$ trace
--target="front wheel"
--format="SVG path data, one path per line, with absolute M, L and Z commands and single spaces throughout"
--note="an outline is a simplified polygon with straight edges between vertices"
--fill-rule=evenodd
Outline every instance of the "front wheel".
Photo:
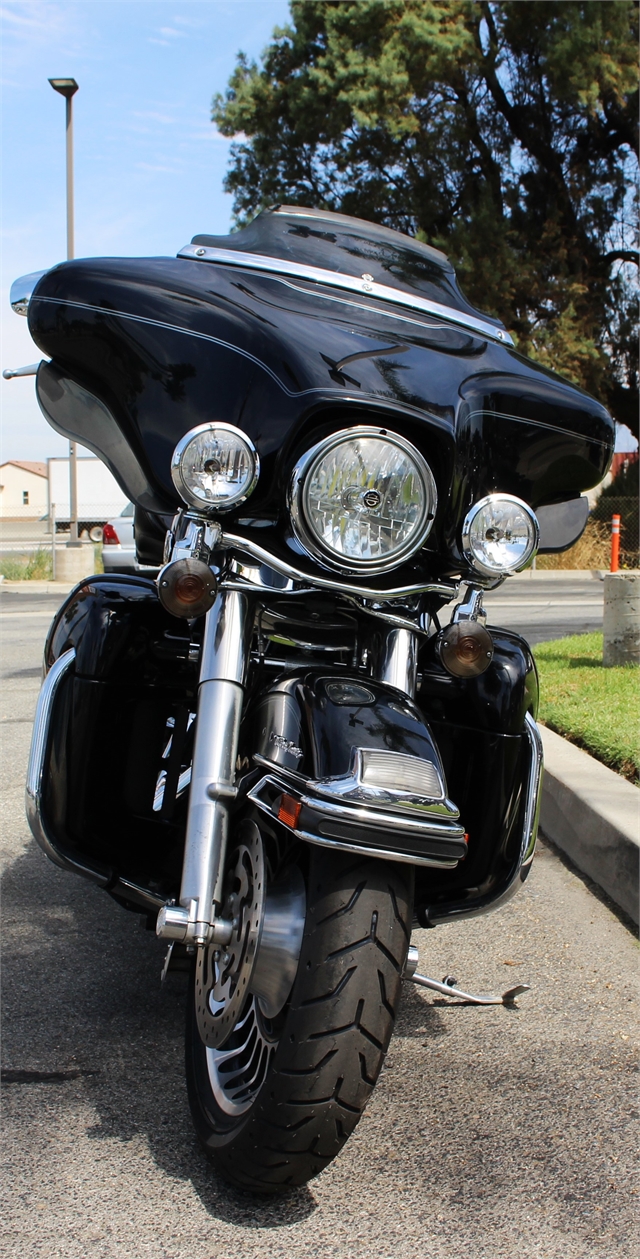
M 379 1075 L 394 1026 L 411 929 L 413 868 L 310 846 L 307 879 L 307 911 L 299 963 L 289 1002 L 273 1022 L 264 1017 L 257 999 L 249 997 L 232 1034 L 220 1049 L 207 1048 L 200 1036 L 193 988 L 188 1005 L 186 1052 L 187 1082 L 191 1109 L 198 1136 L 217 1170 L 236 1186 L 268 1194 L 308 1182 L 336 1156 L 356 1126 Z

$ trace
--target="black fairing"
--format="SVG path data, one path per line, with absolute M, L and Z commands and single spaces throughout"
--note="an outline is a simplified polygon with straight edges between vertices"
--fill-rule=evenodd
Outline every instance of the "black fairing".
M 53 623 L 45 648 L 45 667 L 72 646 L 76 651 L 75 669 L 70 670 L 57 696 L 45 776 L 43 807 L 46 820 L 65 855 L 101 872 L 103 882 L 125 900 L 117 878 L 125 878 L 150 890 L 162 901 L 176 893 L 180 881 L 184 828 L 184 800 L 172 814 L 152 811 L 157 775 L 170 716 L 178 726 L 187 709 L 195 710 L 198 668 L 188 662 L 189 636 L 185 628 L 162 609 L 154 583 L 137 578 L 98 576 L 78 586 L 63 604 Z
M 55 617 L 45 648 L 47 668 L 71 646 L 76 650 L 76 662 L 58 692 L 46 765 L 43 803 L 45 818 L 63 854 L 95 870 L 103 884 L 126 901 L 119 879 L 128 879 L 163 900 L 176 895 L 180 880 L 187 795 L 170 812 L 152 810 L 168 717 L 181 730 L 196 707 L 197 665 L 189 662 L 189 646 L 199 633 L 163 611 L 154 582 L 137 578 L 99 576 L 78 585 Z M 316 779 L 348 773 L 352 747 L 376 747 L 423 757 L 443 766 L 448 792 L 469 835 L 468 855 L 454 871 L 418 871 L 417 902 L 424 922 L 455 917 L 488 905 L 504 883 L 520 849 L 528 748 L 522 732 L 525 714 L 537 712 L 537 678 L 530 650 L 516 634 L 491 628 L 496 651 L 490 668 L 477 679 L 455 680 L 445 673 L 427 643 L 421 657 L 422 684 L 416 702 L 362 675 L 333 674 L 316 668 L 278 679 L 250 703 L 243 725 L 241 751 L 250 764 L 256 750 L 269 762 Z M 338 691 L 346 685 L 362 687 L 372 697 L 343 702 Z
M 290 546 L 285 493 L 295 459 L 324 434 L 358 423 L 377 423 L 405 435 L 419 447 L 433 468 L 440 506 L 424 551 L 410 567 L 440 573 L 462 571 L 458 529 L 471 503 L 491 491 L 510 492 L 537 506 L 574 498 L 603 479 L 613 448 L 613 423 L 604 409 L 584 393 L 506 346 L 431 315 L 342 289 L 240 267 L 183 258 L 76 260 L 51 269 L 39 282 L 29 305 L 29 324 L 36 343 L 53 361 L 40 367 L 37 383 L 39 402 L 54 428 L 95 450 L 110 467 L 132 500 L 149 511 L 170 513 L 180 504 L 170 476 L 171 453 L 184 432 L 206 421 L 225 420 L 247 431 L 261 455 L 261 476 L 250 501 L 227 516 L 237 532 L 252 528 L 252 520 L 273 522 L 274 543 Z M 385 283 L 473 315 L 444 256 L 390 230 L 320 214 L 308 219 L 284 210 L 263 215 L 243 233 L 214 240 L 226 249 L 271 254 L 358 276 L 366 270 Z
M 536 716 L 538 705 L 538 679 L 534 661 L 526 641 L 513 632 L 491 627 L 495 656 L 485 673 L 474 679 L 456 679 L 449 676 L 436 659 L 432 644 L 428 644 L 421 658 L 422 682 L 417 701 L 434 735 L 444 766 L 449 792 L 460 810 L 461 820 L 469 836 L 467 860 L 453 874 L 443 871 L 417 872 L 416 901 L 421 921 L 426 925 L 480 911 L 489 906 L 517 862 L 522 836 L 524 793 L 528 762 L 528 745 L 522 732 L 526 713 Z

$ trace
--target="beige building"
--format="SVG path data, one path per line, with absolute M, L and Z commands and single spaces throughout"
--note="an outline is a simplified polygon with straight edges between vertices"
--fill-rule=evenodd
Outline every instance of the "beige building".
M 0 518 L 9 519 L 37 519 L 48 514 L 48 471 L 46 462 L 14 460 L 0 464 Z

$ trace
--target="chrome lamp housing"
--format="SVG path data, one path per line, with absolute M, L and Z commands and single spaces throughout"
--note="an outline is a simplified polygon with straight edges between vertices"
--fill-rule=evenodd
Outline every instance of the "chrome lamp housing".
M 537 551 L 540 533 L 537 517 L 530 506 L 518 497 L 508 494 L 493 493 L 483 498 L 473 505 L 465 517 L 462 528 L 462 549 L 467 562 L 483 577 L 509 576 L 525 568 Z
M 405 438 L 380 427 L 358 426 L 332 434 L 307 451 L 294 468 L 289 490 L 289 506 L 293 531 L 298 541 L 307 553 L 325 566 L 339 571 L 366 575 L 392 570 L 414 555 L 423 545 L 433 524 L 437 503 L 437 490 L 431 469 L 419 451 Z
M 193 509 L 205 515 L 227 511 L 243 503 L 253 491 L 259 477 L 260 465 L 258 453 L 250 438 L 241 430 L 226 422 L 212 422 L 197 426 L 187 432 L 176 445 L 171 462 L 171 473 L 174 484 L 182 499 Z

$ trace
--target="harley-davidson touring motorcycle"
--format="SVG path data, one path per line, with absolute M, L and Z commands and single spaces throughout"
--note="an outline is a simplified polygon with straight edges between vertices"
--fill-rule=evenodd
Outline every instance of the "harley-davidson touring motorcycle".
M 531 563 L 537 551 L 564 550 L 579 537 L 588 517 L 585 491 L 602 480 L 612 455 L 613 423 L 605 410 L 581 391 L 518 353 L 506 328 L 469 305 L 444 254 L 397 232 L 338 214 L 278 205 L 228 237 L 198 236 L 174 258 L 75 260 L 15 283 L 11 298 L 44 356 L 35 376 L 38 403 L 54 430 L 96 452 L 134 503 L 138 560 L 159 570 L 157 577 L 110 574 L 85 579 L 68 595 L 49 630 L 28 774 L 27 811 L 33 835 L 56 865 L 92 880 L 125 908 L 145 916 L 168 946 L 166 966 L 190 969 L 186 1032 L 186 1081 L 197 1135 L 220 1173 L 238 1186 L 268 1193 L 303 1184 L 331 1162 L 354 1129 L 378 1078 L 393 1030 L 404 978 L 455 996 L 458 987 L 417 975 L 411 926 L 434 927 L 498 908 L 527 879 L 534 853 L 542 767 L 536 668 L 526 641 L 510 630 L 487 627 L 482 594 Z

